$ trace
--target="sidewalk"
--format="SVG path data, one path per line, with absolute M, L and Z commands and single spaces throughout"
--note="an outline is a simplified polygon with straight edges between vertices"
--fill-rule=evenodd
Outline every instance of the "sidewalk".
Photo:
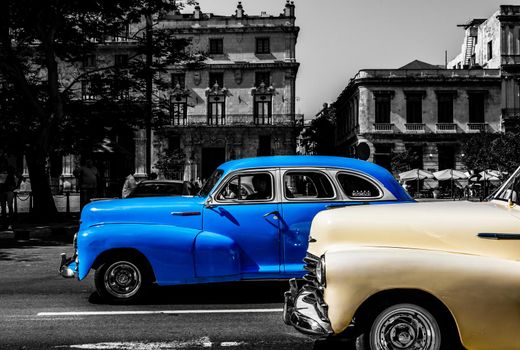
M 67 243 L 72 243 L 74 234 L 78 231 L 79 221 L 78 215 L 64 216 L 60 217 L 54 222 L 46 223 L 34 221 L 29 215 L 19 215 L 11 230 L 0 226 L 0 248 L 4 245 L 10 245 L 14 242 L 21 241 L 51 241 Z

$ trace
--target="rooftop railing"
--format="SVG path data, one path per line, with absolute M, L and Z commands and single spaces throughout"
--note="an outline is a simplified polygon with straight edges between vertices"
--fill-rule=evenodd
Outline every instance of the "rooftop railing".
M 381 78 L 436 78 L 434 77 L 443 78 L 451 78 L 455 79 L 460 78 L 500 78 L 500 69 L 495 69 L 453 70 L 444 69 L 412 70 L 406 70 L 374 69 L 365 70 L 359 71 L 354 80 L 360 79 Z

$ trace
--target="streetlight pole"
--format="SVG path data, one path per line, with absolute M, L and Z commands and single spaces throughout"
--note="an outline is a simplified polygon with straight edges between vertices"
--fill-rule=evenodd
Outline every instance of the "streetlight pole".
M 145 114 L 146 152 L 146 172 L 149 177 L 151 172 L 152 144 L 152 122 L 153 112 L 152 103 L 153 75 L 152 68 L 153 52 L 152 54 L 153 46 L 152 14 L 148 11 L 145 16 L 146 22 L 146 54 L 145 77 L 146 82 L 145 105 Z

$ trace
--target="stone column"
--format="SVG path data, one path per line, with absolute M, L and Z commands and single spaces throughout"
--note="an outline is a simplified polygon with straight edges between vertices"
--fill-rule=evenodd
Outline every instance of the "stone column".
M 147 177 L 146 168 L 146 129 L 141 129 L 136 132 L 135 137 L 135 177 L 139 179 L 145 178 Z

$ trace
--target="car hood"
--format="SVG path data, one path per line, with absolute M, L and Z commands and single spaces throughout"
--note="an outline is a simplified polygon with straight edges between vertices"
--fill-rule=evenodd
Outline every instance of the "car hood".
M 81 223 L 80 230 L 94 225 L 107 224 L 152 224 L 171 225 L 201 229 L 202 225 L 202 211 L 204 203 L 204 198 L 200 197 L 184 196 L 176 197 L 150 197 L 123 199 L 103 200 L 93 202 L 84 207 L 81 216 Z M 187 213 L 187 216 L 177 215 L 181 213 Z
M 311 241 L 308 252 L 319 257 L 327 251 L 341 249 L 346 245 L 379 246 L 427 249 L 515 259 L 520 259 L 520 240 L 494 240 L 479 238 L 478 233 L 489 233 L 520 234 L 519 208 L 510 208 L 505 202 L 494 201 L 485 203 L 463 202 L 410 203 L 393 205 L 379 205 L 341 208 L 321 212 L 314 218 L 311 229 Z

